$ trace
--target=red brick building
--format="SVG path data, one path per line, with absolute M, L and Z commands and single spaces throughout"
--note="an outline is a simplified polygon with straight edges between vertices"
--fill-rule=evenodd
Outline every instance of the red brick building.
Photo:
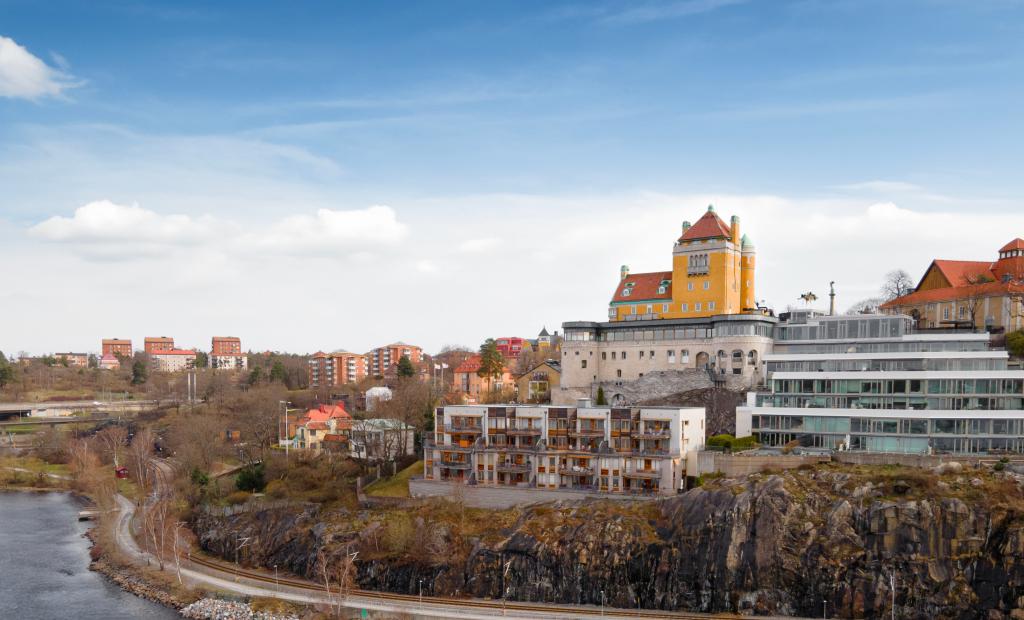
M 130 357 L 133 355 L 132 344 L 130 339 L 102 339 L 102 356 L 113 356 Z
M 148 354 L 164 351 L 171 351 L 175 350 L 174 341 L 173 337 L 162 337 L 146 337 L 144 340 L 144 351 Z
M 308 368 L 310 387 L 329 387 L 359 382 L 367 377 L 367 360 L 366 356 L 345 351 L 337 351 L 330 353 L 318 352 L 311 357 Z
M 213 337 L 211 345 L 210 366 L 216 369 L 239 370 L 247 369 L 247 355 L 243 354 L 240 338 L 236 337 Z
M 389 368 L 397 364 L 401 357 L 408 357 L 415 366 L 419 367 L 423 360 L 423 353 L 420 347 L 400 342 L 376 348 L 367 354 L 368 362 L 368 371 L 371 376 L 385 376 Z
M 506 360 L 513 360 L 517 359 L 523 351 L 524 347 L 529 348 L 529 344 L 527 340 L 519 337 L 501 337 L 495 339 L 497 349 Z

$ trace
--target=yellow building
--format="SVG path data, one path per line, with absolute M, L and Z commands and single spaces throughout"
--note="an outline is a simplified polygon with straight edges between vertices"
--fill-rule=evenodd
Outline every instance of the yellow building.
M 627 266 L 622 267 L 619 282 L 609 308 L 609 320 L 616 321 L 680 318 L 697 318 L 756 311 L 755 292 L 755 248 L 745 235 L 741 236 L 739 218 L 733 215 L 729 226 L 715 213 L 713 206 L 709 206 L 707 212 L 694 224 L 683 222 L 681 235 L 673 247 L 673 271 L 631 274 Z

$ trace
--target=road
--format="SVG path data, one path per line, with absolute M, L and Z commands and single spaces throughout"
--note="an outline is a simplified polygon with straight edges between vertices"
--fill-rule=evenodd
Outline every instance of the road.
M 363 609 L 384 614 L 409 614 L 418 619 L 459 618 L 470 620 L 484 620 L 500 617 L 545 620 L 564 620 L 597 617 L 619 620 L 643 618 L 706 620 L 710 618 L 742 618 L 731 614 L 714 615 L 684 612 L 671 612 L 516 602 L 408 595 L 356 589 L 339 600 L 338 594 L 329 594 L 323 585 L 289 576 L 276 576 L 269 572 L 241 568 L 231 564 L 190 554 L 179 558 L 180 569 L 172 562 L 166 562 L 170 571 L 180 570 L 182 580 L 241 595 L 275 598 L 308 604 L 324 604 L 359 610 Z M 114 539 L 124 553 L 137 562 L 153 566 L 158 564 L 156 558 L 139 547 L 132 530 L 135 505 L 124 496 L 116 495 L 119 513 Z M 148 501 L 152 501 L 161 494 L 170 466 L 165 462 L 154 460 L 158 472 L 156 488 Z

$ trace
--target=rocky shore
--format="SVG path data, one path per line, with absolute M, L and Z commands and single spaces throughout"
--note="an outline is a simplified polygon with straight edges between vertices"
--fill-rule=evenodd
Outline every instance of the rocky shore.
M 248 604 L 207 598 L 195 602 L 181 609 L 181 615 L 192 620 L 298 620 L 298 616 L 277 614 L 261 611 L 256 611 Z

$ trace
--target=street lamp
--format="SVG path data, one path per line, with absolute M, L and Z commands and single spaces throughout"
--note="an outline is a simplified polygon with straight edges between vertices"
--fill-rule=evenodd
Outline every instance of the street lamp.
M 278 403 L 282 405 L 283 427 L 283 433 L 285 442 L 286 454 L 286 461 L 287 463 L 289 451 L 288 422 L 288 406 L 293 404 L 291 402 L 282 400 Z M 279 423 L 279 447 L 282 439 L 281 426 Z
M 275 572 L 275 588 L 279 593 L 280 591 L 278 575 L 278 566 L 276 563 L 273 567 Z
M 419 603 L 422 607 L 422 595 L 423 597 L 422 590 L 422 582 L 423 582 L 422 578 L 420 579 L 419 580 Z
M 602 589 L 600 593 L 601 595 L 601 615 L 603 618 L 604 614 L 605 596 L 605 594 L 603 590 Z
M 247 537 L 245 537 L 240 539 L 236 539 L 236 550 L 235 559 L 236 567 L 239 566 L 239 553 L 240 549 L 246 545 L 251 539 Z M 235 578 L 235 582 L 238 583 L 238 575 L 236 571 Z

